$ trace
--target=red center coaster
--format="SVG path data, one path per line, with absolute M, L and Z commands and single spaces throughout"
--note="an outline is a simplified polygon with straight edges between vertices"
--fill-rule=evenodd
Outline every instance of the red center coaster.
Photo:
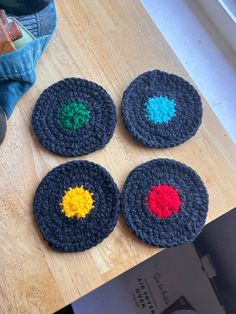
M 171 186 L 166 183 L 164 185 L 152 186 L 151 190 L 146 198 L 149 209 L 153 214 L 158 216 L 161 219 L 165 219 L 173 216 L 174 213 L 177 212 L 176 213 L 180 211 L 180 206 L 182 203 L 182 201 L 178 192 L 178 190 Z

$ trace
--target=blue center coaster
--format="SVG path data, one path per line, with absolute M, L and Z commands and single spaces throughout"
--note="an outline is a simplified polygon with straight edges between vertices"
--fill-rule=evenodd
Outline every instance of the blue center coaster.
M 148 72 L 144 73 L 137 77 L 128 87 L 123 96 L 122 103 L 122 112 L 124 119 L 125 125 L 129 132 L 141 143 L 147 146 L 155 148 L 162 148 L 173 147 L 183 143 L 195 135 L 202 121 L 202 106 L 200 97 L 194 87 L 182 78 L 175 75 L 157 70 Z
M 160 96 L 151 98 L 146 102 L 147 118 L 155 123 L 168 123 L 175 115 L 175 107 L 176 105 L 174 100 L 170 99 L 166 96 Z

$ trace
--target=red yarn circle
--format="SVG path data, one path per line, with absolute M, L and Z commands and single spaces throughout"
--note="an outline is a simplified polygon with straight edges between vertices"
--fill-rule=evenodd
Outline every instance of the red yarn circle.
M 165 219 L 173 216 L 173 214 L 179 212 L 180 210 L 180 206 L 182 203 L 182 201 L 179 194 L 177 189 L 165 183 L 165 184 L 157 186 L 152 186 L 151 190 L 147 197 L 147 204 L 149 208 L 149 209 L 153 214 L 158 216 L 161 219 Z

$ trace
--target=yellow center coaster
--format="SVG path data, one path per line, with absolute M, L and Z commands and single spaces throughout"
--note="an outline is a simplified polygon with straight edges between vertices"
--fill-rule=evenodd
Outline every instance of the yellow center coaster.
M 90 212 L 94 207 L 93 202 L 94 204 L 93 194 L 87 190 L 82 186 L 78 187 L 77 185 L 75 188 L 69 188 L 66 192 L 65 190 L 65 195 L 63 196 L 62 201 L 60 205 L 62 206 L 62 212 L 69 218 L 85 218 L 87 214 L 91 213 Z
M 35 220 L 44 238 L 53 249 L 62 252 L 77 252 L 86 250 L 98 244 L 110 234 L 116 225 L 120 209 L 120 193 L 113 179 L 106 169 L 92 162 L 81 160 L 79 161 L 72 161 L 54 168 L 41 182 L 36 192 L 33 205 L 33 211 Z

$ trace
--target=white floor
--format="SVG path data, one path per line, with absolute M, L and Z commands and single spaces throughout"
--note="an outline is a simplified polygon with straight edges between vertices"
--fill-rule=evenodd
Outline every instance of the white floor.
M 196 0 L 140 0 L 145 8 L 189 74 L 209 104 L 213 109 L 229 134 L 236 144 L 236 55 L 207 17 L 203 10 L 199 7 Z M 235 36 L 232 40 L 236 40 L 236 33 Z

